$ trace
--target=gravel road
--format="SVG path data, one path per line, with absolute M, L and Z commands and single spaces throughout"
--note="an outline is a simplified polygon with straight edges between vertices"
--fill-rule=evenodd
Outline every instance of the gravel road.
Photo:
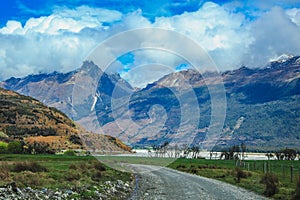
M 252 199 L 254 200 L 267 199 L 241 188 L 225 183 L 215 180 L 195 175 L 185 173 L 174 170 L 169 168 L 146 165 L 131 165 L 131 169 L 136 173 L 137 180 L 135 189 L 131 200 L 155 200 L 153 199 L 162 200 L 179 200 L 190 199 L 195 200 L 200 199 L 207 200 L 248 200 Z

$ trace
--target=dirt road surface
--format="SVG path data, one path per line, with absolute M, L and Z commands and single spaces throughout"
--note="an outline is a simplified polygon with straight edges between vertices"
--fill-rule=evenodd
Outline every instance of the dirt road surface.
M 131 169 L 137 174 L 136 187 L 130 200 L 183 200 L 187 199 L 196 200 L 248 200 L 264 200 L 268 198 L 263 197 L 246 190 L 226 183 L 211 179 L 195 175 L 185 173 L 164 167 L 153 166 L 147 165 L 131 165 Z

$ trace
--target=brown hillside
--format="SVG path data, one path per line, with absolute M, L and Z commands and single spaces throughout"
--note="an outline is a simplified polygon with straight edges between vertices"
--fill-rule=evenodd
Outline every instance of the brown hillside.
M 74 122 L 67 117 L 66 115 L 54 108 L 48 107 L 44 105 L 38 101 L 30 97 L 24 96 L 8 90 L 0 89 L 0 130 L 9 136 L 21 137 L 28 136 L 64 136 L 69 135 L 78 134 L 78 130 Z
M 0 133 L 5 136 L 0 136 L 0 140 L 5 141 L 9 141 L 17 139 L 24 141 L 27 144 L 40 143 L 44 143 L 49 145 L 51 149 L 54 149 L 55 151 L 67 149 L 81 149 L 90 145 L 85 145 L 85 143 L 92 144 L 98 144 L 92 146 L 97 150 L 104 152 L 110 151 L 118 151 L 118 152 L 131 150 L 119 140 L 115 139 L 119 143 L 115 143 L 112 139 L 109 139 L 103 135 L 89 133 L 76 124 L 63 113 L 55 108 L 49 107 L 30 97 L 21 95 L 15 92 L 3 89 L 0 88 Z

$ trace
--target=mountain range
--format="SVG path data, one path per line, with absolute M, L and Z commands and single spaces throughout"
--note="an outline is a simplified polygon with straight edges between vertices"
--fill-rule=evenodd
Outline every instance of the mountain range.
M 65 74 L 56 72 L 49 74 L 30 75 L 23 78 L 10 78 L 0 84 L 3 88 L 16 91 L 22 94 L 34 97 L 47 105 L 55 107 L 63 112 L 89 130 L 111 135 L 119 138 L 127 143 L 136 146 L 158 145 L 167 142 L 173 142 L 177 144 L 188 144 L 192 145 L 207 144 L 206 147 L 211 148 L 212 140 L 216 140 L 216 148 L 223 148 L 236 144 L 245 143 L 249 149 L 256 149 L 267 150 L 288 147 L 298 148 L 300 137 L 300 56 L 293 56 L 271 62 L 265 67 L 252 69 L 245 67 L 219 74 L 214 72 L 206 72 L 201 74 L 197 71 L 190 69 L 169 74 L 141 89 L 134 88 L 117 74 L 109 74 L 103 71 L 92 62 L 85 61 L 80 69 Z M 212 119 L 216 109 L 225 110 L 224 123 L 218 124 Z M 220 106 L 214 104 L 212 97 L 220 98 L 224 92 L 225 101 Z M 208 133 L 216 126 L 221 126 L 221 131 L 212 137 L 208 137 Z

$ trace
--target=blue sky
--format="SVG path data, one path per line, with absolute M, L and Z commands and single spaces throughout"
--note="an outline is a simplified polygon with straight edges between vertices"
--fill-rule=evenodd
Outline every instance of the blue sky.
M 92 7 L 99 7 L 119 11 L 123 13 L 131 12 L 140 9 L 143 11 L 143 16 L 147 17 L 149 20 L 153 21 L 155 17 L 170 16 L 181 14 L 184 12 L 192 12 L 198 10 L 204 3 L 209 1 L 203 0 L 153 0 L 149 1 L 137 0 L 96 0 L 24 0 L 10 0 L 8 1 L 2 1 L 0 9 L 0 27 L 5 26 L 8 20 L 15 20 L 20 21 L 24 25 L 29 18 L 36 17 L 47 16 L 51 14 L 55 8 L 60 7 L 75 8 L 82 5 L 86 5 Z M 283 0 L 279 1 L 267 0 L 262 1 L 256 0 L 245 1 L 235 1 L 243 4 L 242 8 L 239 8 L 238 11 L 243 11 L 249 14 L 248 11 L 263 10 L 267 10 L 276 5 L 285 8 L 300 7 L 300 1 L 294 0 Z M 212 0 L 212 2 L 222 5 L 232 2 L 234 2 L 229 0 Z M 250 12 L 249 18 L 252 17 Z
M 163 16 L 170 16 L 180 14 L 184 12 L 190 12 L 198 10 L 205 1 L 198 0 L 196 1 L 190 0 L 192 1 L 178 0 L 173 1 L 167 0 L 152 0 L 150 1 L 134 0 L 78 0 L 20 0 L 16 1 L 13 0 L 9 1 L 2 1 L 0 9 L 0 26 L 6 25 L 7 20 L 14 20 L 21 21 L 23 25 L 29 18 L 34 17 L 49 16 L 56 7 L 60 7 L 75 8 L 81 5 L 86 5 L 92 7 L 98 7 L 105 8 L 113 10 L 117 10 L 123 13 L 127 13 L 140 9 L 143 11 L 143 16 L 147 17 L 148 19 L 152 20 L 156 17 Z M 213 1 L 222 4 L 228 1 Z
M 19 77 L 34 73 L 58 71 L 65 72 L 76 69 L 95 47 L 102 41 L 117 33 L 135 28 L 154 27 L 173 30 L 185 35 L 199 43 L 215 62 L 221 71 L 230 70 L 237 68 L 243 65 L 250 67 L 263 67 L 270 61 L 283 54 L 300 55 L 300 0 L 249 0 L 243 1 L 165 0 L 144 1 L 140 0 L 89 0 L 14 0 L 1 2 L 0 11 L 0 81 L 12 76 Z M 163 72 L 158 72 L 158 76 L 149 76 L 149 71 L 139 70 L 140 76 L 132 75 L 128 72 L 136 66 L 158 62 L 178 70 L 188 66 L 180 59 L 166 53 L 148 51 L 131 53 L 117 60 L 112 69 L 119 73 L 132 83 L 136 85 L 143 85 L 156 79 L 163 75 Z

